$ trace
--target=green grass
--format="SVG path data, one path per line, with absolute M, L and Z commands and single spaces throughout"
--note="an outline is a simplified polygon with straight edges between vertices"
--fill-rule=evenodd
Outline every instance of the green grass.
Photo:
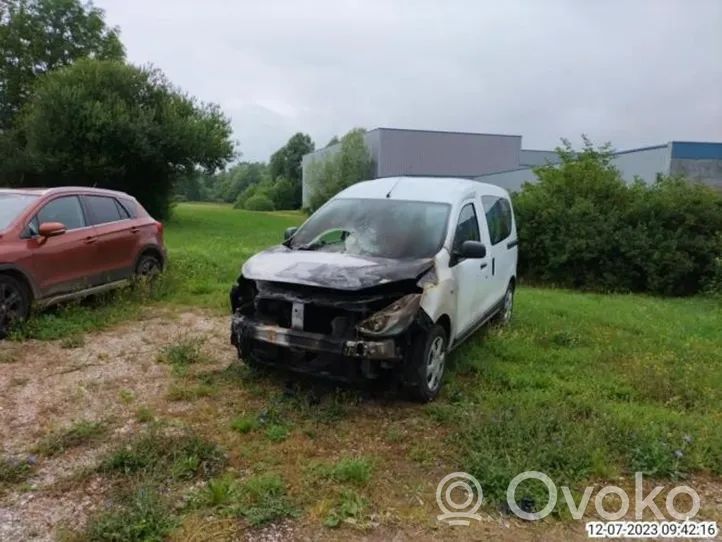
M 6 458 L 0 458 L 0 488 L 4 485 L 10 485 L 17 484 L 26 480 L 32 474 L 32 464 L 25 460 Z
M 273 474 L 267 474 L 249 477 L 243 483 L 229 475 L 209 480 L 207 484 L 194 498 L 191 506 L 195 508 L 212 509 L 216 515 L 245 518 L 250 526 L 255 527 L 285 517 L 295 517 L 298 513 L 297 509 L 287 495 L 286 484 L 280 476 Z
M 455 375 L 441 402 L 425 409 L 434 420 L 451 430 L 446 443 L 459 451 L 459 465 L 483 481 L 485 498 L 503 500 L 509 479 L 526 470 L 542 470 L 559 485 L 580 486 L 579 482 L 595 478 L 610 479 L 629 472 L 642 471 L 650 476 L 676 479 L 689 473 L 708 470 L 715 474 L 722 474 L 722 419 L 719 406 L 722 399 L 721 306 L 706 299 L 663 300 L 639 296 L 608 296 L 523 288 L 519 290 L 515 321 L 511 329 L 491 332 L 485 340 L 474 340 L 457 354 Z M 530 484 L 530 493 L 546 489 Z M 461 400 L 450 401 L 457 393 Z
M 174 344 L 164 347 L 159 355 L 158 361 L 172 365 L 174 369 L 182 372 L 187 366 L 199 363 L 203 360 L 202 351 L 202 347 L 205 340 L 201 337 L 189 337 L 191 338 L 180 339 Z
M 189 400 L 218 390 L 215 400 L 200 402 L 190 415 L 230 447 L 244 441 L 235 468 L 259 465 L 258 479 L 214 482 L 203 506 L 214 510 L 225 508 L 255 524 L 291 513 L 284 482 L 274 482 L 277 471 L 296 488 L 302 486 L 292 451 L 313 455 L 325 467 L 315 475 L 326 482 L 301 491 L 303 504 L 313 505 L 328 486 L 363 486 L 364 495 L 352 492 L 337 494 L 319 517 L 330 526 L 362 519 L 369 504 L 397 507 L 408 499 L 402 488 L 423 482 L 431 485 L 423 501 L 433 503 L 437 474 L 465 470 L 480 478 L 486 503 L 503 503 L 508 482 L 521 471 L 540 470 L 575 491 L 593 481 L 615 481 L 637 470 L 662 480 L 680 479 L 692 473 L 722 475 L 722 303 L 711 298 L 660 299 L 643 296 L 601 295 L 519 286 L 513 325 L 480 333 L 452 355 L 444 391 L 435 403 L 423 407 L 396 401 L 357 405 L 351 394 L 335 393 L 316 406 L 299 400 L 277 401 L 280 383 L 237 365 L 180 383 L 170 393 Z M 261 249 L 279 242 L 285 228 L 303 220 L 294 214 L 250 213 L 223 206 L 182 204 L 166 228 L 172 266 L 159 289 L 119 297 L 116 304 L 71 306 L 35 317 L 23 331 L 36 338 L 76 337 L 114 322 L 139 316 L 148 302 L 228 311 L 228 291 L 246 258 Z M 222 462 L 214 443 L 153 435 L 120 447 L 103 465 L 103 472 L 153 478 L 190 479 L 220 475 Z M 162 352 L 163 359 L 175 368 L 188 368 L 203 360 L 199 347 L 180 342 Z M 530 496 L 538 502 L 546 502 L 544 488 L 530 483 L 520 486 L 516 497 Z M 373 469 L 357 457 L 347 458 L 357 450 L 374 459 Z M 137 416 L 151 422 L 152 413 Z M 259 416 L 237 415 L 257 411 Z
M 159 494 L 157 488 L 149 487 L 144 487 L 129 495 L 122 498 L 108 511 L 98 513 L 90 518 L 84 530 L 80 532 L 69 533 L 63 538 L 69 542 L 105 542 L 109 541 L 130 542 L 161 542 L 167 538 L 177 524 L 177 519 L 168 505 Z
M 225 466 L 227 459 L 224 451 L 213 442 L 192 434 L 172 435 L 163 434 L 156 430 L 151 430 L 129 442 L 124 443 L 106 457 L 99 466 L 99 471 L 106 474 L 136 477 L 145 481 L 156 480 L 188 480 L 196 478 L 209 478 L 218 472 Z
M 98 442 L 107 434 L 108 427 L 106 423 L 100 421 L 94 422 L 82 420 L 75 423 L 66 430 L 52 432 L 41 439 L 36 448 L 37 453 L 50 457 L 58 455 L 69 449 Z

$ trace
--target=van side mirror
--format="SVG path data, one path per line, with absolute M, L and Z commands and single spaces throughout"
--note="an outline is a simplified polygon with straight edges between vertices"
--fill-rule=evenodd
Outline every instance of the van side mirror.
M 288 227 L 284 232 L 284 241 L 288 240 L 295 234 L 298 229 L 298 227 Z
M 476 259 L 481 259 L 486 257 L 487 252 L 486 248 L 484 244 L 478 241 L 467 240 L 462 243 L 461 249 L 458 256 L 461 258 Z

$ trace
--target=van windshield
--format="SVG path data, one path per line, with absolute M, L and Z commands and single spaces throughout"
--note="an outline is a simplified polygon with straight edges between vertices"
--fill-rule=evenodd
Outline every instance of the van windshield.
M 388 199 L 371 199 L 341 198 L 330 201 L 310 217 L 299 229 L 290 241 L 290 248 L 300 250 L 319 250 L 341 252 L 356 255 L 395 259 L 412 259 L 433 257 L 440 249 L 444 242 L 451 205 L 444 203 L 430 202 L 403 201 Z
M 37 199 L 37 196 L 25 194 L 3 193 L 5 194 L 0 194 L 0 230 L 3 230 L 9 227 L 12 223 L 30 203 Z

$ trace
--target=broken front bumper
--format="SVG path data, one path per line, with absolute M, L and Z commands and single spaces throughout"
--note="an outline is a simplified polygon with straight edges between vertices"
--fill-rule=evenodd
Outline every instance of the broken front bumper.
M 374 340 L 352 340 L 277 326 L 262 323 L 249 317 L 237 314 L 232 317 L 231 332 L 231 340 L 236 347 L 245 339 L 252 339 L 284 347 L 304 350 L 314 352 L 322 352 L 362 359 L 390 360 L 400 358 L 394 339 Z

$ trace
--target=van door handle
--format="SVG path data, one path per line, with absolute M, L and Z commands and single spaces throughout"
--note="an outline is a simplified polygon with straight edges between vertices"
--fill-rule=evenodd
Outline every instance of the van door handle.
M 89 236 L 85 238 L 84 241 L 87 244 L 92 244 L 96 242 L 97 241 L 97 237 L 95 237 Z
M 486 262 L 481 264 L 480 269 L 484 269 L 489 265 Z

